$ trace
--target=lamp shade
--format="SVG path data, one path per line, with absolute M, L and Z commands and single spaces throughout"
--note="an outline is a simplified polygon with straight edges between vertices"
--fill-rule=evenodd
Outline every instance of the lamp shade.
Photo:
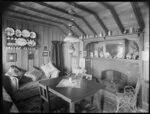
M 70 32 L 67 37 L 66 35 L 66 39 L 65 37 L 64 42 L 71 42 L 69 43 L 79 42 L 80 40 L 76 37 L 72 36 L 72 34 Z

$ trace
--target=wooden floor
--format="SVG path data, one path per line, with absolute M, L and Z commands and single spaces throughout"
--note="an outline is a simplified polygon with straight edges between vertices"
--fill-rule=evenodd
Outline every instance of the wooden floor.
M 83 113 L 99 113 L 99 112 L 103 113 L 101 112 L 106 113 L 111 113 L 115 112 L 116 108 L 116 104 L 112 102 L 110 102 L 110 100 L 105 98 L 105 102 L 104 100 L 102 107 L 101 105 L 102 110 L 99 111 L 99 109 L 98 111 L 96 107 L 95 109 L 90 111 L 91 110 L 88 111 L 83 109 L 78 111 L 78 112 Z M 41 100 L 39 96 L 38 96 L 34 98 L 31 99 L 33 100 L 28 100 L 32 102 L 26 102 L 28 103 L 22 102 L 22 103 L 24 107 L 22 107 L 22 109 L 26 107 L 27 105 L 24 104 L 32 104 L 30 106 L 28 105 L 30 108 L 31 109 L 27 111 L 30 112 L 35 113 L 33 112 L 38 113 L 42 112 L 40 110 L 40 100 Z M 44 107 L 44 112 L 47 112 L 48 108 L 45 102 Z M 138 113 L 139 112 L 148 112 L 144 110 L 142 110 L 144 109 L 139 109 Z M 58 113 L 62 113 L 61 109 L 60 111 L 56 112 Z M 26 110 L 22 110 L 21 112 L 26 112 Z

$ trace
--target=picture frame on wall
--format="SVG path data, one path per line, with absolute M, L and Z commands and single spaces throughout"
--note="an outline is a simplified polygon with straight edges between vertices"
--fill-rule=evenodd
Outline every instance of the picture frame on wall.
M 28 56 L 29 61 L 30 60 L 34 59 L 34 53 L 29 53 Z
M 7 62 L 16 62 L 17 60 L 17 53 L 7 53 Z
M 49 55 L 49 51 L 43 51 L 42 54 L 43 57 L 48 57 Z

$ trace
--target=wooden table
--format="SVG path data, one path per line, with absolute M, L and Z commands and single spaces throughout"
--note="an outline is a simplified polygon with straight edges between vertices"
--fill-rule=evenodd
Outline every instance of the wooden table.
M 42 80 L 38 83 L 46 86 L 48 86 L 50 92 L 53 92 L 51 93 L 58 95 L 56 96 L 60 97 L 69 103 L 69 110 L 71 113 L 75 112 L 75 103 L 85 98 L 86 97 L 94 95 L 95 93 L 99 91 L 99 89 L 103 89 L 103 86 L 99 83 L 97 83 L 95 79 L 90 80 L 84 79 L 81 80 L 81 88 L 77 88 L 65 87 L 56 87 L 56 85 L 64 78 L 68 78 L 66 77 L 60 77 L 62 78 L 57 78 Z M 97 108 L 100 109 L 100 107 L 97 101 Z M 96 96 L 98 102 L 98 97 L 96 94 Z

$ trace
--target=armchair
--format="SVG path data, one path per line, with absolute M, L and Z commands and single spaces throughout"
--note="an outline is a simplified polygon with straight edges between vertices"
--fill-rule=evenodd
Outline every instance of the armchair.
M 137 112 L 137 99 L 140 88 L 140 79 L 139 76 L 136 84 L 136 86 L 134 89 L 133 87 L 128 85 L 126 87 L 125 85 L 124 92 L 122 93 L 117 93 L 116 100 L 117 98 L 117 107 L 116 112 L 120 112 L 122 108 L 122 111 L 127 112 Z

